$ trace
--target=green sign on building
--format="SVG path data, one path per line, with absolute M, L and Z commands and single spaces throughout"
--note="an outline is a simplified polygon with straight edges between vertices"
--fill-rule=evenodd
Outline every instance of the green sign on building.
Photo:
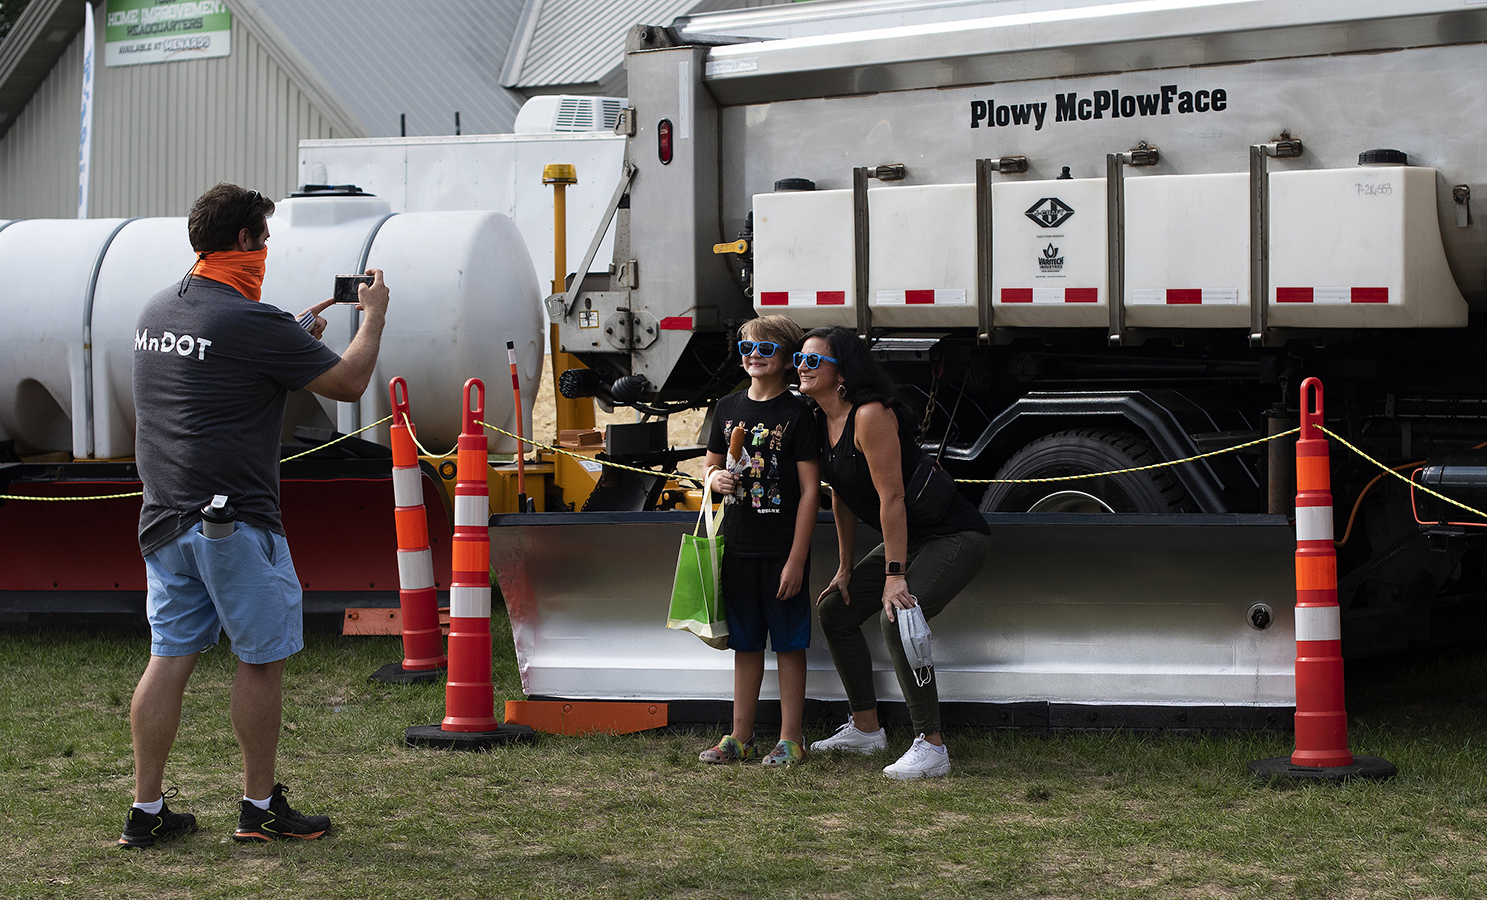
M 105 34 L 105 66 L 119 66 L 228 56 L 231 49 L 231 13 L 223 0 L 108 0 Z

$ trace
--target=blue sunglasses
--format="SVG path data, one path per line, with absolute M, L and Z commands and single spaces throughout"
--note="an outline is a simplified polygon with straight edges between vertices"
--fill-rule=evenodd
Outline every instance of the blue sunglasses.
M 816 369 L 823 360 L 834 364 L 838 364 L 838 360 L 832 357 L 816 353 L 808 353 L 796 352 L 793 357 L 793 365 L 798 368 L 803 364 L 810 369 Z
M 775 342 L 767 341 L 760 341 L 740 340 L 737 345 L 740 355 L 745 357 L 757 353 L 759 357 L 772 358 L 781 345 Z

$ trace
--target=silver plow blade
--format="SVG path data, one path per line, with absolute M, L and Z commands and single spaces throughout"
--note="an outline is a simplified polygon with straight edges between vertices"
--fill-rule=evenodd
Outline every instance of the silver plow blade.
M 1041 703 L 1125 707 L 1285 708 L 1294 706 L 1294 530 L 1280 516 L 991 515 L 993 551 L 978 578 L 932 622 L 934 667 L 942 702 L 977 704 Z M 681 535 L 692 530 L 696 518 L 687 512 L 501 515 L 491 519 L 491 559 L 510 612 L 523 688 L 528 696 L 568 699 L 732 701 L 732 652 L 712 650 L 690 634 L 664 628 Z M 807 697 L 827 701 L 845 698 L 817 623 L 808 655 Z M 835 570 L 835 530 L 824 514 L 814 537 L 810 583 L 814 597 Z M 877 627 L 866 626 L 881 701 L 902 699 Z M 876 544 L 878 535 L 860 525 L 859 547 L 864 553 Z M 1263 629 L 1253 622 L 1256 604 L 1264 604 L 1270 619 Z M 763 697 L 776 698 L 775 678 L 766 676 Z

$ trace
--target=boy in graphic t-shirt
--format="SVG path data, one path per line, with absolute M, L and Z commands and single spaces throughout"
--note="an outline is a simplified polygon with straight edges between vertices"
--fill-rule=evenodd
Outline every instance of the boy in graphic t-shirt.
M 786 381 L 794 373 L 789 361 L 803 339 L 802 329 L 786 316 L 772 315 L 749 320 L 740 331 L 739 351 L 750 380 L 749 387 L 719 400 L 708 442 L 706 477 L 713 492 L 724 497 L 722 591 L 729 630 L 728 647 L 735 651 L 733 731 L 698 757 L 704 763 L 746 762 L 757 754 L 752 733 L 765 665 L 766 638 L 776 653 L 782 721 L 779 741 L 762 761 L 765 766 L 793 765 L 805 760 L 802 733 L 807 651 L 811 629 L 811 607 L 807 590 L 809 549 L 818 506 L 820 448 L 815 420 L 804 400 L 787 390 Z

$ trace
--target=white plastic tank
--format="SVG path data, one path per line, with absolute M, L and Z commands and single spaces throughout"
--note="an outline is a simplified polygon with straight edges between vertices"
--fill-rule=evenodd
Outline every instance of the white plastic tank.
M 0 440 L 14 440 L 17 452 L 24 454 L 69 453 L 86 446 L 86 386 L 83 336 L 94 264 L 123 219 L 64 220 L 42 219 L 15 221 L 0 231 L 0 318 L 6 325 L 0 332 Z
M 1105 179 L 1067 179 L 1039 181 L 998 181 L 992 185 L 993 215 L 993 288 L 994 322 L 997 327 L 1109 327 L 1107 278 L 1106 201 Z
M 873 325 L 880 327 L 914 327 L 923 328 L 976 327 L 978 320 L 976 303 L 977 275 L 976 258 L 975 187 L 972 183 L 935 185 L 886 186 L 868 191 L 869 251 L 869 293 Z
M 93 341 L 92 352 L 94 435 L 93 458 L 130 458 L 134 452 L 135 419 L 132 393 L 133 337 L 140 310 L 148 298 L 161 289 L 180 282 L 197 260 L 187 238 L 187 218 L 140 218 L 127 223 L 115 237 L 100 266 L 92 313 Z M 77 458 L 88 458 L 87 447 L 79 446 L 72 451 Z M 0 271 L 12 266 L 0 255 Z M 270 246 L 278 239 L 271 228 Z
M 1453 278 L 1444 253 L 1437 210 L 1437 174 L 1434 168 L 1399 166 L 1364 166 L 1346 169 L 1282 171 L 1270 172 L 1270 324 L 1276 327 L 1465 327 L 1469 309 Z
M 1242 173 L 1188 175 L 1128 175 L 1124 181 L 1126 210 L 1126 322 L 1128 326 L 1156 328 L 1209 327 L 1247 328 L 1250 324 L 1248 174 Z
M 374 377 L 360 404 L 336 404 L 302 391 L 290 398 L 285 433 L 297 425 L 336 427 L 358 420 L 367 425 L 388 414 L 387 381 L 396 375 L 406 378 L 419 440 L 434 453 L 452 449 L 460 431 L 463 383 L 472 376 L 484 380 L 487 390 L 485 421 L 515 431 L 506 341 L 517 344 L 524 431 L 527 435 L 542 362 L 540 295 L 535 270 L 511 219 L 494 212 L 432 212 L 388 216 L 385 203 L 365 196 L 285 199 L 272 219 L 263 300 L 295 313 L 331 295 L 334 275 L 355 273 L 363 265 L 384 269 L 392 298 Z M 194 262 L 183 217 L 132 220 L 119 229 L 100 262 L 101 244 L 123 220 L 25 220 L 0 231 L 0 277 L 8 287 L 0 297 L 0 315 L 19 325 L 0 337 L 0 428 L 26 453 L 69 451 L 78 458 L 87 457 L 83 372 L 91 355 L 95 459 L 132 456 L 134 424 L 132 388 L 133 336 L 139 310 L 154 292 L 180 281 Z M 331 307 L 325 341 L 339 352 L 350 342 L 353 308 Z M 96 263 L 98 275 L 92 298 L 92 354 L 83 348 L 87 287 Z M 491 452 L 513 453 L 515 441 L 490 433 Z M 387 443 L 386 424 L 361 436 Z
M 506 343 L 514 341 L 522 400 L 522 434 L 532 436 L 531 417 L 543 363 L 543 318 L 538 280 L 524 241 L 513 221 L 503 214 L 485 211 L 402 213 L 387 220 L 376 235 L 367 264 L 384 270 L 392 297 L 373 383 L 381 387 L 364 395 L 361 403 L 363 424 L 390 414 L 387 383 L 394 375 L 406 378 L 420 442 L 438 453 L 454 448 L 461 428 L 462 388 L 466 378 L 479 377 L 486 387 L 485 421 L 514 433 L 516 424 Z M 514 453 L 516 440 L 488 431 L 491 453 Z M 377 429 L 378 441 L 387 443 L 387 426 Z
M 831 325 L 856 326 L 853 212 L 853 193 L 850 189 L 821 191 L 781 191 L 753 196 L 755 247 L 754 306 L 758 315 L 786 314 L 804 329 Z

